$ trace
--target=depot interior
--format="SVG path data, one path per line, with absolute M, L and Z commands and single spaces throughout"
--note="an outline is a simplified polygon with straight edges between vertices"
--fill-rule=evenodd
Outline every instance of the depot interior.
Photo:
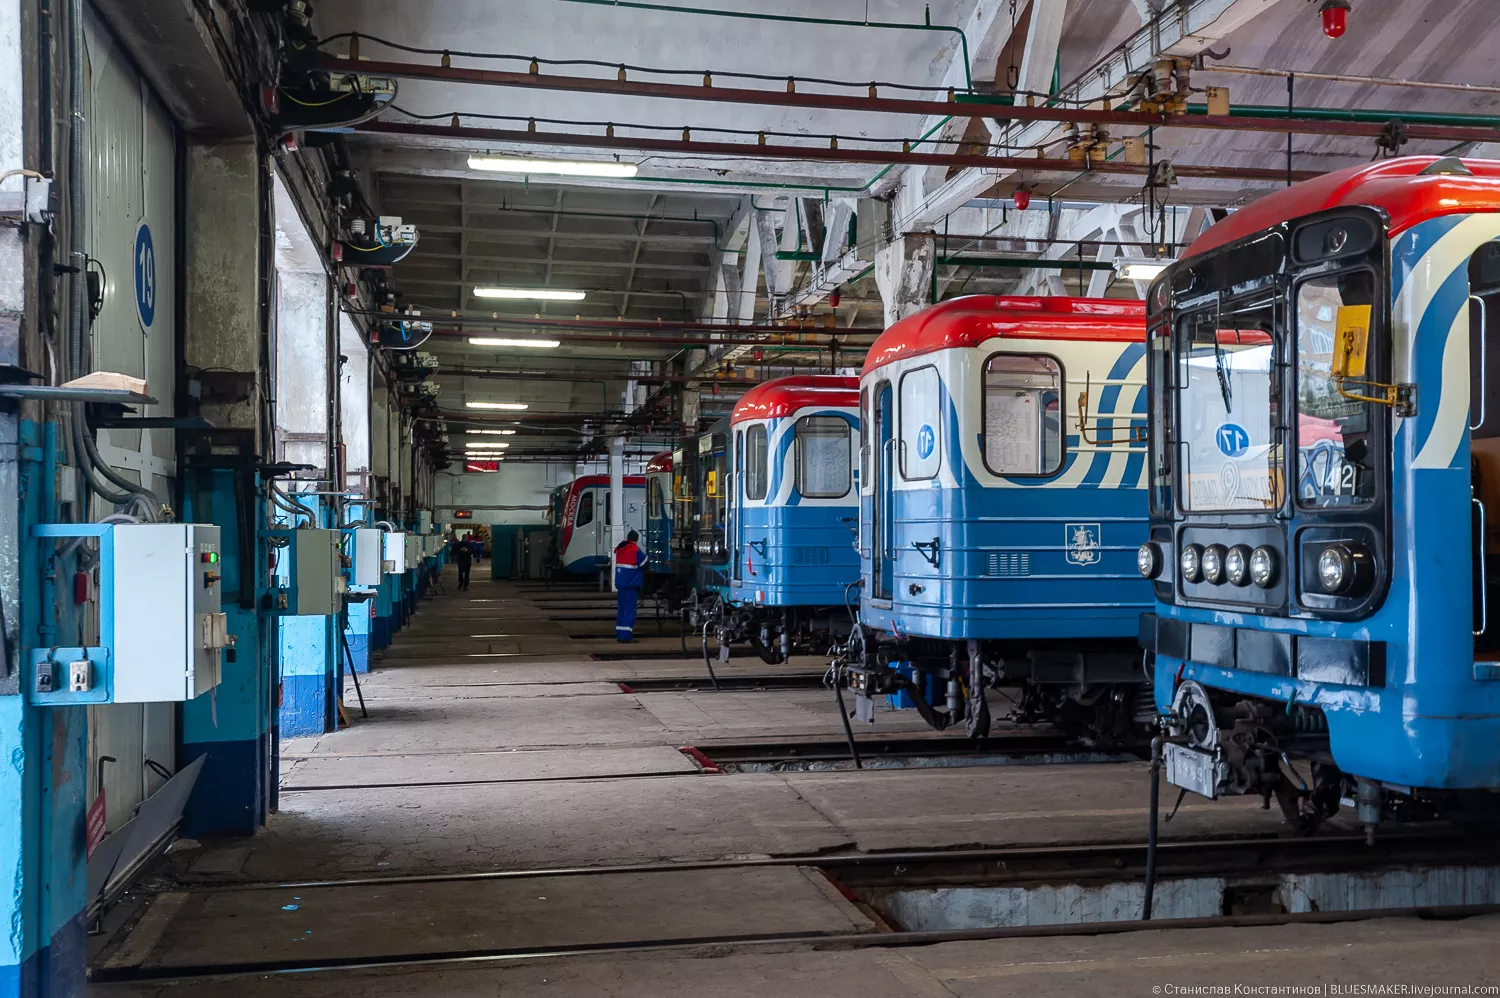
M 600 0 L 15 0 L 0 4 L 0 579 L 5 661 L 0 673 L 1 994 L 821 994 L 1139 993 L 1163 982 L 1289 984 L 1345 973 L 1437 983 L 1491 979 L 1498 864 L 1424 842 L 1375 870 L 1357 821 L 1299 838 L 1257 797 L 1185 800 L 1164 824 L 1157 921 L 1141 924 L 1151 751 L 1070 740 L 1048 725 L 1010 724 L 1003 696 L 989 693 L 995 728 L 982 744 L 877 697 L 856 769 L 824 649 L 767 658 L 741 642 L 721 653 L 701 620 L 647 589 L 630 645 L 617 641 L 610 555 L 646 504 L 634 476 L 724 419 L 755 385 L 787 377 L 858 377 L 873 341 L 894 322 L 963 295 L 1143 300 L 1153 278 L 1214 223 L 1292 183 L 1391 155 L 1494 156 L 1500 125 L 1489 0 L 1420 4 L 1302 0 L 700 0 L 696 5 Z M 569 484 L 598 475 L 593 560 L 571 572 L 557 549 Z M 458 588 L 457 540 L 478 543 L 468 588 Z M 1462 904 L 1470 918 L 1424 922 L 1416 907 Z M 1319 891 L 1340 896 L 1345 917 L 1309 916 Z M 1442 875 L 1469 885 L 1455 895 L 1426 892 Z

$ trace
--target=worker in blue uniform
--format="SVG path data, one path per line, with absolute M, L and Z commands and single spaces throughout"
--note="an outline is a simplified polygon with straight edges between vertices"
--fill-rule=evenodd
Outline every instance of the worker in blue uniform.
M 644 581 L 643 568 L 647 561 L 647 555 L 638 544 L 639 536 L 637 531 L 631 530 L 624 541 L 614 549 L 615 584 L 617 595 L 616 637 L 619 642 L 633 642 L 633 629 L 636 618 L 639 598 Z

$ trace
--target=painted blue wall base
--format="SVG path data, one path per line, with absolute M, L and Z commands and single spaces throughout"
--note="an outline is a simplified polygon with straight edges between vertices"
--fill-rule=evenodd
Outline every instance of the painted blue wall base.
M 287 675 L 281 682 L 280 732 L 285 738 L 325 733 L 328 693 L 327 677 L 320 675 Z
M 346 670 L 348 666 L 348 659 L 352 658 L 355 672 L 364 673 L 369 672 L 371 639 L 371 635 L 355 633 L 346 633 L 346 639 L 348 643 L 348 654 L 344 663 Z
M 392 622 L 390 616 L 377 616 L 372 620 L 371 647 L 375 650 L 382 650 L 389 646 L 391 640 Z
M 33 953 L 20 965 L 0 966 L 0 998 L 83 998 L 86 992 L 87 929 L 84 912 L 80 912 L 54 934 L 48 945 Z
M 261 823 L 267 807 L 265 789 L 246 777 L 260 770 L 260 760 L 269 750 L 269 733 L 253 740 L 186 743 L 182 746 L 181 766 L 186 766 L 200 756 L 207 756 L 206 760 L 185 810 L 183 837 L 252 836 Z

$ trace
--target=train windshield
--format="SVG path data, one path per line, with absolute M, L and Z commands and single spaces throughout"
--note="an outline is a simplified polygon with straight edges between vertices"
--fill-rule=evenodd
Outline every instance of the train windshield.
M 1184 314 L 1178 321 L 1175 382 L 1179 389 L 1177 450 L 1182 508 L 1187 512 L 1273 511 L 1282 505 L 1284 478 L 1281 438 L 1281 390 L 1279 300 L 1271 296 L 1254 300 L 1228 301 Z

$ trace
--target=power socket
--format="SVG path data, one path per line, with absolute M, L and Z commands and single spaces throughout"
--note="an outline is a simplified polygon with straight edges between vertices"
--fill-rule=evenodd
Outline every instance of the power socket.
M 69 663 L 69 692 L 88 692 L 92 686 L 92 673 L 91 662 L 85 659 Z

